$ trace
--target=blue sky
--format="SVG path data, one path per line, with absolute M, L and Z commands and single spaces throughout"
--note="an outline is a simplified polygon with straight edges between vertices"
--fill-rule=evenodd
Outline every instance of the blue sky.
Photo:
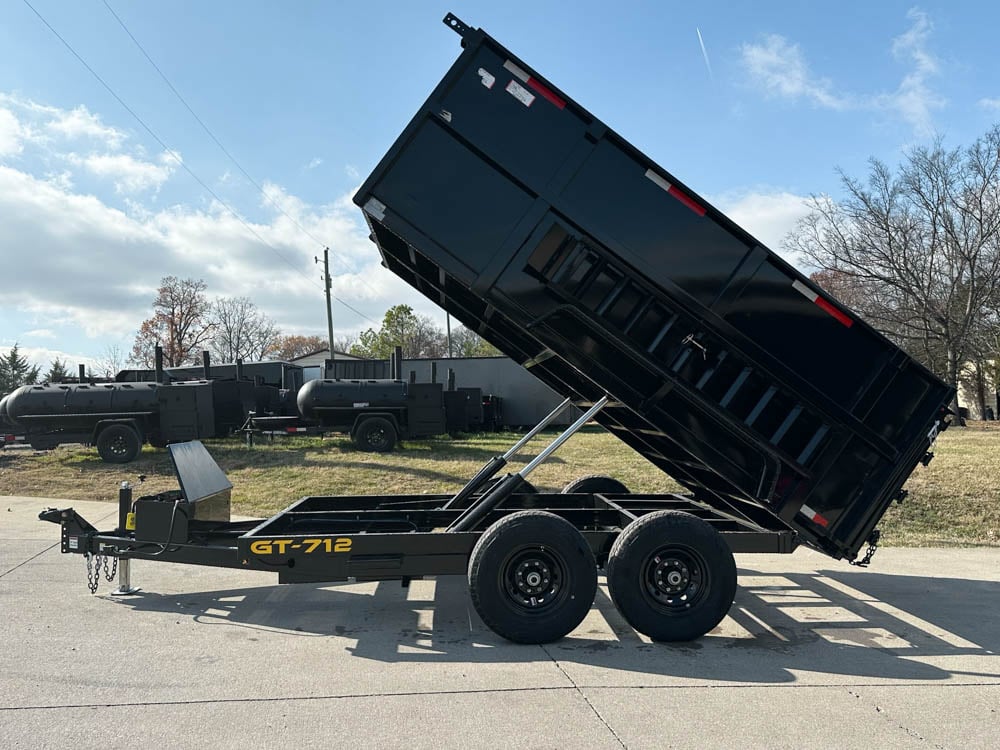
M 459 39 L 440 22 L 448 10 L 488 33 L 774 249 L 804 211 L 804 196 L 839 192 L 836 168 L 861 176 L 871 156 L 893 163 L 908 148 L 942 135 L 950 146 L 967 144 L 1000 120 L 1000 66 L 996 65 L 995 36 L 1000 8 L 986 2 L 846 2 L 822 5 L 795 2 L 458 2 L 142 2 L 106 1 L 190 105 L 266 194 L 246 179 L 179 102 L 101 0 L 29 0 L 39 12 L 171 149 L 166 152 L 20 0 L 9 0 L 0 13 L 0 353 L 15 342 L 45 368 L 55 355 L 74 363 L 98 361 L 110 345 L 128 350 L 163 275 L 204 278 L 211 296 L 250 296 L 286 333 L 325 334 L 323 293 L 312 258 L 328 243 L 333 251 L 334 292 L 358 312 L 335 302 L 334 319 L 338 336 L 369 327 L 390 306 L 403 301 L 438 318 L 438 310 L 381 267 L 350 196 L 460 52 Z M 175 153 L 212 193 L 176 162 Z M 217 198 L 239 213 L 242 223 Z

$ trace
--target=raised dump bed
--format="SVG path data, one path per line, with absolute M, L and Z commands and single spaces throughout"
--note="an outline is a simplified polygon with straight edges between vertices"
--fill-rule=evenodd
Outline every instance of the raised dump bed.
M 449 15 L 444 21 L 462 36 L 463 52 L 356 194 L 386 266 L 559 392 L 582 404 L 608 393 L 614 401 L 596 417 L 610 431 L 711 506 L 758 520 L 772 514 L 800 534 L 801 540 L 834 557 L 854 558 L 941 429 L 952 391 L 935 376 L 605 124 L 494 39 Z

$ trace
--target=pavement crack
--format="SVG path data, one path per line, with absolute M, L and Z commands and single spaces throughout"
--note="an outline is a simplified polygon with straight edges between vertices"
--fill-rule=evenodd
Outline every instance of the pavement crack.
M 59 546 L 60 542 L 57 541 L 34 555 L 0 574 L 0 578 L 2 578 L 34 560 L 40 556 Z
M 937 750 L 944 750 L 943 746 L 926 738 L 918 732 L 900 723 L 889 715 L 885 708 L 876 703 L 871 703 L 860 694 L 848 689 L 848 694 L 858 700 L 868 702 L 878 716 L 897 729 L 902 731 L 912 738 L 922 742 L 930 743 Z
M 559 661 L 549 652 L 545 645 L 540 644 L 540 647 L 570 683 L 579 696 L 583 699 L 598 719 L 606 728 L 624 750 L 627 750 L 627 747 L 621 738 L 602 715 L 575 681 L 561 665 Z

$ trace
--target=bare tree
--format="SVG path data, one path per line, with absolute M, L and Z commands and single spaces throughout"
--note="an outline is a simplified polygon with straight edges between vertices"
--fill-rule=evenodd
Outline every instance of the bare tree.
M 957 387 L 964 366 L 976 357 L 987 330 L 996 328 L 1000 277 L 1000 127 L 995 127 L 967 149 L 946 150 L 939 138 L 931 147 L 917 147 L 907 153 L 896 175 L 886 164 L 873 160 L 867 183 L 841 174 L 846 197 L 839 201 L 824 197 L 812 197 L 812 211 L 785 240 L 787 248 L 801 253 L 851 291 L 851 302 L 865 319 L 931 367 L 950 384 Z
M 99 376 L 105 378 L 112 379 L 124 368 L 128 361 L 128 357 L 122 347 L 116 344 L 106 346 L 102 354 L 97 360 L 95 365 L 95 369 Z
M 153 316 L 142 323 L 133 345 L 131 360 L 141 366 L 152 367 L 154 363 L 154 347 L 158 342 L 163 348 L 165 366 L 178 366 L 196 361 L 201 347 L 210 341 L 213 329 L 210 319 L 211 304 L 205 294 L 206 286 L 202 280 L 185 279 L 169 276 L 163 278 L 153 305 Z
M 246 297 L 238 298 L 219 298 L 212 304 L 210 314 L 213 333 L 210 346 L 211 353 L 219 362 L 233 362 L 239 359 L 246 361 L 261 361 L 274 345 L 280 333 L 275 323 L 260 311 L 252 300 Z

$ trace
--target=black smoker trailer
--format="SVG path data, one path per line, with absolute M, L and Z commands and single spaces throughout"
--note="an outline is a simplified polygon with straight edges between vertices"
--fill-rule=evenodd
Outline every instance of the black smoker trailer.
M 556 410 L 505 455 L 495 457 L 455 496 L 307 497 L 264 522 L 228 523 L 228 481 L 198 442 L 170 447 L 182 489 L 136 500 L 123 488 L 117 529 L 101 533 L 71 510 L 46 510 L 41 518 L 62 524 L 62 550 L 122 563 L 119 592 L 127 592 L 129 559 L 153 559 L 278 572 L 278 582 L 409 579 L 431 575 L 466 574 L 475 607 L 488 627 L 512 641 L 537 643 L 558 639 L 578 625 L 591 606 L 602 567 L 613 599 L 626 621 L 655 640 L 689 640 L 709 631 L 724 618 L 734 598 L 737 576 L 732 552 L 791 552 L 799 543 L 866 566 L 879 539 L 875 526 L 917 464 L 931 460 L 930 447 L 947 422 L 951 389 L 487 35 L 448 15 L 444 22 L 461 35 L 464 51 L 354 198 L 364 213 L 385 265 L 529 370 L 585 413 L 518 473 L 495 478 L 512 455 L 557 415 Z M 534 492 L 524 478 L 591 418 L 685 486 L 689 494 L 636 495 L 610 477 L 585 477 L 556 494 Z

